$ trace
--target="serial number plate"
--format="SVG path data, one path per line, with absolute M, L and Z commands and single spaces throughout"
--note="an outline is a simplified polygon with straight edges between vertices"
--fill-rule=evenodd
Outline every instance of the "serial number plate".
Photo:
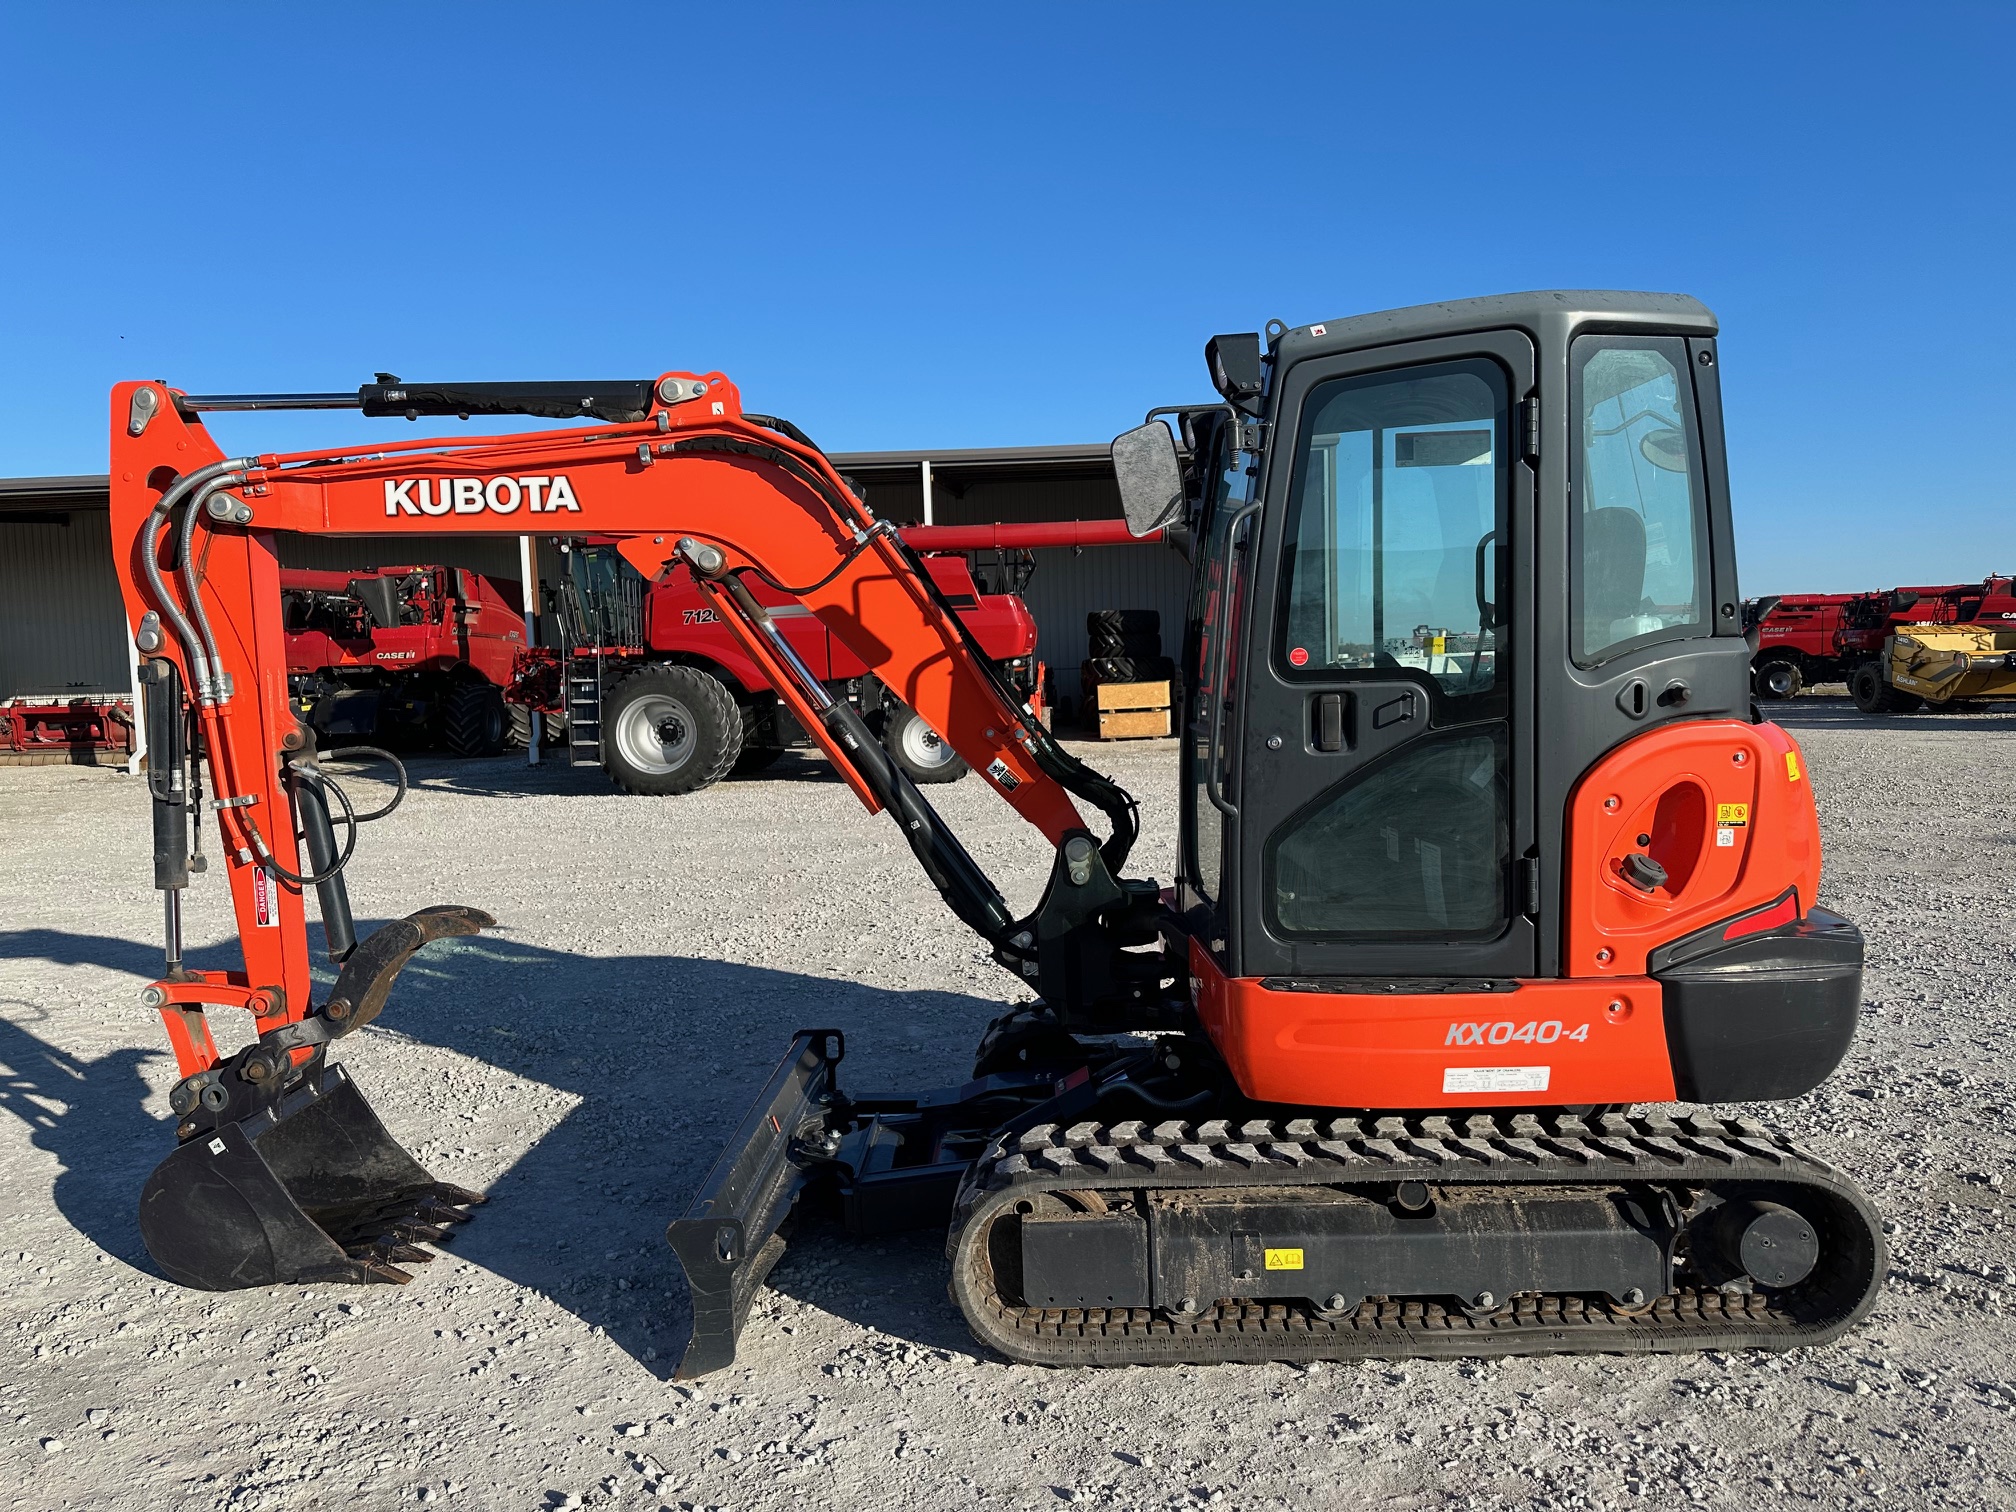
M 1528 1092 L 1545 1092 L 1549 1087 L 1551 1067 L 1452 1067 L 1444 1069 L 1442 1087 L 1444 1093 Z

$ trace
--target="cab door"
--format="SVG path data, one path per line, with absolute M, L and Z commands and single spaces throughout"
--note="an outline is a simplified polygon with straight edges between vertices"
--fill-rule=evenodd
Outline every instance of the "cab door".
M 1521 332 L 1497 331 L 1305 360 L 1281 374 L 1256 539 L 1251 543 L 1238 728 L 1225 750 L 1224 787 L 1236 812 L 1236 937 L 1230 967 L 1236 976 L 1312 978 L 1512 978 L 1534 974 L 1539 900 L 1534 804 L 1532 609 L 1517 585 L 1531 583 L 1535 480 L 1524 446 L 1535 368 L 1533 343 Z

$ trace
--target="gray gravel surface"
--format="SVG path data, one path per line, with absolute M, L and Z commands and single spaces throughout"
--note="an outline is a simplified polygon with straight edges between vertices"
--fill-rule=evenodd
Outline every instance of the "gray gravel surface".
M 405 808 L 367 831 L 351 881 L 360 919 L 382 920 L 431 902 L 471 902 L 504 922 L 497 935 L 435 945 L 409 968 L 385 1016 L 340 1051 L 392 1129 L 441 1177 L 491 1192 L 475 1223 L 410 1286 L 192 1294 L 155 1276 L 136 1235 L 134 1197 L 168 1144 L 172 1062 L 138 992 L 160 960 L 141 788 L 107 771 L 43 767 L 0 774 L 0 1271 L 8 1368 L 0 1374 L 0 1468 L 16 1508 L 960 1507 L 1540 1507 L 2009 1506 L 2016 1496 L 2016 1346 L 2009 1060 L 2016 1023 L 2008 882 L 2016 849 L 2010 713 L 1866 721 L 1838 700 L 1803 699 L 1784 712 L 1808 753 L 1829 847 L 1825 901 L 1861 922 L 1871 944 L 1866 1025 L 1842 1072 L 1809 1098 L 1754 1110 L 1860 1177 L 1892 1224 L 1893 1270 L 1872 1320 L 1842 1344 L 1801 1354 L 1045 1371 L 981 1355 L 946 1298 L 941 1234 L 865 1243 L 829 1233 L 794 1248 L 756 1305 L 736 1368 L 692 1384 L 667 1379 L 688 1324 L 684 1287 L 662 1233 L 798 1025 L 846 1026 L 852 1087 L 956 1083 L 982 1025 L 1016 989 L 935 900 L 887 819 L 866 816 L 830 772 L 809 758 L 678 801 L 616 797 L 596 772 L 424 760 Z M 1038 840 L 972 780 L 933 794 L 1018 904 L 1034 900 L 1047 864 Z M 1161 741 L 1094 752 L 1145 801 L 1142 868 L 1167 877 L 1173 840 L 1174 748 Z M 224 889 L 213 880 L 190 898 L 194 964 L 234 960 Z

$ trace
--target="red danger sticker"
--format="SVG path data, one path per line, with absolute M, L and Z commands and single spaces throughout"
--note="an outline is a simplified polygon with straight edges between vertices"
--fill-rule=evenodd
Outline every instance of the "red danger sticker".
M 272 873 L 264 866 L 254 866 L 252 880 L 252 892 L 256 927 L 277 927 L 279 923 L 276 892 Z
M 1289 649 L 1288 658 L 1291 664 L 1297 667 L 1305 666 L 1309 659 L 1309 652 L 1304 648 L 1299 646 Z

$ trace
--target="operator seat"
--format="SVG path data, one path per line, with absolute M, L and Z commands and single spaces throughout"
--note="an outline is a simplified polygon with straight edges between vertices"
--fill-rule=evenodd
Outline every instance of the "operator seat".
M 1584 644 L 1590 648 L 1605 647 L 1624 637 L 1616 634 L 1617 621 L 1637 618 L 1643 605 L 1647 546 L 1644 521 L 1636 511 L 1621 506 L 1593 509 L 1584 517 Z

